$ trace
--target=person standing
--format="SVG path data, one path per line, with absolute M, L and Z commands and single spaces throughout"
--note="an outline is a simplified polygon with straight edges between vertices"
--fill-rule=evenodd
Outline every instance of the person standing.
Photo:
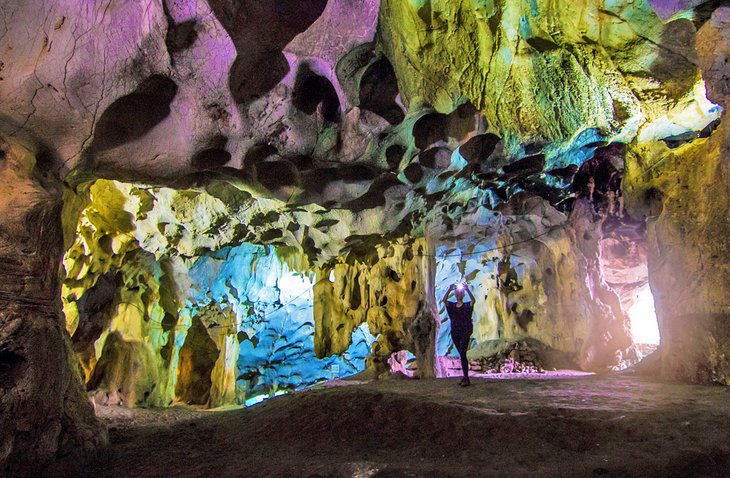
M 475 299 L 473 294 L 466 283 L 455 283 L 450 285 L 442 300 L 444 304 L 451 323 L 451 336 L 456 349 L 460 355 L 463 377 L 459 385 L 465 387 L 470 385 L 470 380 L 468 374 L 468 367 L 467 352 L 471 336 L 473 329 L 472 316 Z M 457 302 L 447 301 L 452 292 L 453 292 Z M 468 293 L 471 302 L 464 302 L 465 293 Z

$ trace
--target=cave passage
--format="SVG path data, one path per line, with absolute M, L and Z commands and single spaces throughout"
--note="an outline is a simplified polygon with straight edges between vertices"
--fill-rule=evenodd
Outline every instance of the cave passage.
M 316 277 L 312 272 L 294 270 L 273 248 L 245 243 L 192 257 L 186 261 L 168 257 L 158 260 L 150 253 L 134 248 L 126 253 L 124 261 L 96 279 L 86 275 L 81 284 L 95 284 L 88 289 L 72 278 L 85 272 L 86 263 L 100 258 L 98 253 L 92 258 L 74 247 L 67 253 L 64 263 L 68 278 L 64 283 L 64 301 L 68 327 L 87 377 L 87 391 L 98 405 L 116 405 L 141 407 L 164 406 L 180 403 L 213 407 L 233 404 L 252 405 L 268 398 L 308 387 L 325 380 L 337 379 L 363 371 L 366 359 L 377 339 L 369 331 L 367 324 L 358 324 L 348 334 L 348 346 L 339 353 L 317 358 L 314 349 L 314 292 Z M 123 217 L 121 209 L 107 213 Z M 113 255 L 112 247 L 105 252 Z
M 634 342 L 638 346 L 651 349 L 660 346 L 660 337 L 657 319 L 654 304 L 654 298 L 648 285 L 645 285 L 637 291 L 636 298 L 636 302 L 627 310 L 630 320 L 632 338 Z

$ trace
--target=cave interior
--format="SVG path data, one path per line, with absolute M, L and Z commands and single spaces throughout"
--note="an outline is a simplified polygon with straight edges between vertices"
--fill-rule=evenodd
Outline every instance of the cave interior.
M 730 464 L 728 391 L 730 368 L 730 128 L 723 116 L 730 100 L 730 8 L 720 1 L 684 0 L 599 1 L 423 0 L 158 0 L 147 4 L 110 0 L 79 7 L 73 0 L 9 0 L 0 4 L 0 391 L 0 476 L 159 476 L 141 455 L 126 469 L 124 442 L 153 447 L 157 438 L 179 454 L 175 440 L 138 431 L 146 423 L 200 419 L 199 430 L 227 430 L 242 419 L 240 439 L 273 446 L 282 435 L 296 452 L 275 465 L 255 458 L 221 463 L 224 476 L 403 476 L 566 476 L 566 464 L 575 463 L 577 476 L 724 476 Z M 419 420 L 473 442 L 488 439 L 471 433 L 472 423 L 515 432 L 500 438 L 506 450 L 519 449 L 521 433 L 551 441 L 553 427 L 575 435 L 535 472 L 529 452 L 501 470 L 476 461 L 460 471 L 412 458 L 423 449 L 414 439 L 409 459 L 367 455 L 376 441 L 396 449 L 394 435 L 420 435 Z M 618 431 L 606 425 L 614 452 L 599 465 L 570 454 L 601 456 L 583 437 L 606 410 L 630 414 L 642 425 L 672 418 L 670 405 L 688 407 L 680 423 L 702 423 L 674 454 L 625 456 Z M 455 379 L 462 373 L 443 296 L 454 283 L 467 283 L 474 296 L 468 363 L 474 382 L 460 410 Z M 592 399 L 591 414 L 525 421 L 535 405 L 514 395 Z M 341 438 L 358 460 L 314 459 L 296 435 L 306 425 L 323 450 Z M 177 468 L 178 476 L 208 476 L 212 469 Z M 457 451 L 433 438 L 432 449 Z M 671 435 L 656 425 L 654 441 Z M 544 410 L 565 410 L 557 398 Z M 401 432 L 388 424 L 404 415 Z M 658 408 L 642 412 L 642 397 Z M 710 429 L 714 442 L 697 438 Z

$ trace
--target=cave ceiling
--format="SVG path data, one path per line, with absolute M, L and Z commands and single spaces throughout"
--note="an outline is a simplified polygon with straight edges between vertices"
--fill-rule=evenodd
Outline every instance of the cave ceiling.
M 12 0 L 3 4 L 0 128 L 12 144 L 22 144 L 36 156 L 36 167 L 45 177 L 63 180 L 63 203 L 65 300 L 76 300 L 103 275 L 122 266 L 128 254 L 141 250 L 159 259 L 172 256 L 188 260 L 245 243 L 274 247 L 282 258 L 303 256 L 298 267 L 332 267 L 336 262 L 366 261 L 373 248 L 426 236 L 437 243 L 463 249 L 485 242 L 500 248 L 508 236 L 518 245 L 565 227 L 575 192 L 581 191 L 592 177 L 600 194 L 619 193 L 627 151 L 670 150 L 710 135 L 717 127 L 722 108 L 708 100 L 695 46 L 696 30 L 706 22 L 718 2 L 680 1 L 617 2 L 437 1 L 376 0 L 242 1 L 211 0 L 150 2 L 145 9 L 133 2 L 106 1 L 81 8 L 72 0 L 50 2 Z M 604 231 L 601 258 L 606 280 L 618 291 L 647 284 L 643 218 L 655 213 L 644 205 Z M 23 28 L 13 28 L 13 19 L 22 19 Z
M 261 199 L 263 213 L 282 214 L 268 225 L 281 233 L 261 231 L 254 239 L 262 243 L 304 245 L 304 239 L 333 256 L 342 253 L 345 241 L 384 232 L 394 235 L 452 232 L 465 214 L 480 218 L 520 193 L 540 196 L 555 206 L 571 194 L 570 183 L 577 168 L 608 143 L 693 138 L 719 116 L 719 108 L 707 101 L 694 50 L 694 36 L 702 17 L 691 10 L 697 2 L 565 2 L 548 7 L 548 2 L 355 0 L 267 1 L 164 1 L 141 8 L 134 2 L 100 2 L 79 10 L 75 1 L 25 2 L 11 0 L 0 6 L 6 18 L 22 18 L 27 28 L 3 28 L 2 131 L 34 145 L 44 168 L 58 174 L 73 190 L 85 192 L 91 180 L 104 178 L 139 184 L 145 192 L 161 186 L 187 191 L 186 197 L 204 194 L 213 214 L 233 217 L 215 241 L 246 239 L 241 227 L 235 234 L 235 217 L 249 198 Z M 198 247 L 216 247 L 202 235 Z M 34 14 L 40 5 L 46 15 Z

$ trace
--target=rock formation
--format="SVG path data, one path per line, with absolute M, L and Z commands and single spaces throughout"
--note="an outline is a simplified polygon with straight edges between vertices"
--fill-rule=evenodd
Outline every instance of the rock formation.
M 627 167 L 631 180 L 627 189 L 633 214 L 647 216 L 649 249 L 648 263 L 650 284 L 655 297 L 662 340 L 661 353 L 661 371 L 665 377 L 684 381 L 729 383 L 729 362 L 730 310 L 728 306 L 730 269 L 725 258 L 730 250 L 727 232 L 730 225 L 730 172 L 727 153 L 730 139 L 728 125 L 724 121 L 712 135 L 672 149 L 661 143 L 637 146 Z M 730 49 L 730 36 L 726 28 L 730 23 L 730 7 L 718 8 L 698 34 L 698 48 L 700 63 L 705 74 L 709 98 L 726 108 L 730 107 L 727 60 Z
M 441 376 L 453 351 L 441 297 L 451 281 L 468 279 L 477 295 L 473 357 L 499 343 L 527 343 L 583 370 L 620 369 L 639 360 L 626 313 L 639 289 L 649 283 L 655 298 L 662 340 L 658 363 L 665 378 L 729 384 L 728 204 L 727 125 L 719 120 L 728 103 L 729 10 L 718 2 L 653 0 L 627 2 L 466 0 L 298 1 L 162 0 L 145 4 L 107 0 L 82 7 L 72 0 L 10 0 L 0 4 L 0 358 L 0 472 L 32 472 L 103 444 L 106 437 L 89 404 L 139 406 L 252 404 L 265 397 L 366 370 L 384 378 L 394 371 L 421 377 Z
M 53 461 L 91 451 L 107 441 L 106 431 L 94 416 L 81 386 L 74 356 L 64 327 L 58 301 L 59 281 L 57 271 L 63 249 L 60 218 L 61 198 L 59 188 L 38 166 L 34 152 L 11 140 L 3 140 L 0 144 L 0 192 L 3 198 L 10 198 L 0 206 L 0 262 L 3 272 L 0 279 L 0 418 L 2 425 L 0 436 L 0 463 L 12 465 L 12 471 L 31 472 Z

